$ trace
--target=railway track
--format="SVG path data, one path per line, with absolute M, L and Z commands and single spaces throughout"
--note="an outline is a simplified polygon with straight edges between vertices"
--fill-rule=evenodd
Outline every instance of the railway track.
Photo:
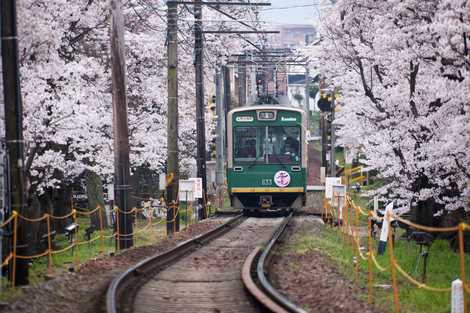
M 252 294 L 245 291 L 244 286 L 240 273 L 246 259 L 255 248 L 262 246 L 267 242 L 272 246 L 281 233 L 278 229 L 285 228 L 289 218 L 283 218 L 261 219 L 238 216 L 212 231 L 182 244 L 176 248 L 161 255 L 145 260 L 129 269 L 114 280 L 107 291 L 107 313 L 130 312 L 138 313 L 165 312 L 255 312 L 265 311 L 265 307 Z
M 283 313 L 291 312 L 294 313 L 306 313 L 304 310 L 293 303 L 272 286 L 267 276 L 269 275 L 270 267 L 270 262 L 272 258 L 273 247 L 278 243 L 284 234 L 285 230 L 293 215 L 291 213 L 281 224 L 268 242 L 264 249 L 258 246 L 251 252 L 244 262 L 242 272 L 242 279 L 246 288 L 253 298 L 265 309 L 270 312 Z

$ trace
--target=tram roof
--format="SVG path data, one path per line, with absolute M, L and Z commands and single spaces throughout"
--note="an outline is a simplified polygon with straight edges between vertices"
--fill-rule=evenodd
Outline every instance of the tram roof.
M 304 110 L 298 108 L 285 106 L 266 104 L 268 105 L 256 105 L 246 106 L 238 108 L 233 109 L 228 113 L 233 113 L 246 111 L 259 110 L 278 110 L 291 111 L 295 112 L 304 113 Z

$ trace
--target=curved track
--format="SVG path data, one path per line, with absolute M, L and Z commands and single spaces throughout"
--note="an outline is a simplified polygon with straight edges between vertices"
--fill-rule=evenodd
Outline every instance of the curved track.
M 161 312 L 261 312 L 261 308 L 253 298 L 245 292 L 240 273 L 243 264 L 246 258 L 255 247 L 264 245 L 273 235 L 284 220 L 280 218 L 270 219 L 262 219 L 237 217 L 214 231 L 187 242 L 164 254 L 144 261 L 133 267 L 114 280 L 109 289 L 107 299 L 107 309 L 109 313 L 126 312 L 137 312 L 142 313 Z
M 258 247 L 253 250 L 245 261 L 242 272 L 242 279 L 245 286 L 254 299 L 266 309 L 271 312 L 282 313 L 288 312 L 297 313 L 305 313 L 305 311 L 291 302 L 285 296 L 280 293 L 272 286 L 267 277 L 269 273 L 270 262 L 272 255 L 273 248 L 283 235 L 285 230 L 293 215 L 291 214 L 281 224 L 269 241 L 264 249 Z

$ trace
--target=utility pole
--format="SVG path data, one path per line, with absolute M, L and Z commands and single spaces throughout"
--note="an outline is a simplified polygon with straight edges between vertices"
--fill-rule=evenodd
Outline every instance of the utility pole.
M 24 150 L 22 112 L 22 105 L 20 89 L 20 77 L 18 61 L 18 49 L 16 11 L 16 0 L 1 0 L 1 40 L 3 75 L 3 84 L 5 115 L 5 130 L 6 148 L 8 152 L 9 168 L 9 180 L 10 208 L 9 212 L 15 211 L 21 215 L 25 215 L 25 202 L 24 167 Z M 27 285 L 29 282 L 29 260 L 25 259 L 14 258 L 14 263 L 10 278 L 13 285 Z M 28 230 L 23 220 L 18 220 L 16 235 L 16 255 L 28 255 Z
M 331 163 L 330 172 L 331 177 L 336 177 L 336 173 L 335 154 L 335 128 L 334 124 L 335 114 L 335 95 L 336 89 L 334 89 L 332 94 L 331 107 L 331 117 L 330 130 L 331 132 L 330 137 L 331 141 L 330 158 L 330 165 Z
M 251 66 L 250 75 L 251 75 L 250 80 L 251 84 L 250 97 L 252 99 L 256 99 L 257 90 L 256 71 L 256 67 L 253 61 L 253 53 L 251 56 L 251 61 L 253 65 Z
M 310 104 L 309 81 L 309 71 L 308 64 L 305 68 L 305 104 L 307 116 L 307 130 L 305 131 L 309 132 L 310 130 Z
M 127 113 L 126 84 L 126 73 L 124 51 L 124 36 L 123 29 L 124 25 L 120 0 L 111 0 L 111 7 L 112 20 L 111 43 L 112 86 L 113 121 L 114 141 L 115 174 L 114 177 L 115 182 L 114 186 L 115 202 L 120 210 L 118 214 L 119 232 L 118 236 L 119 240 L 119 249 L 125 249 L 133 246 L 133 232 L 132 217 L 129 213 L 129 191 L 130 187 L 129 182 L 130 171 L 129 160 L 129 137 Z
M 201 208 L 199 219 L 203 219 L 207 218 L 206 206 L 207 188 L 206 161 L 206 151 L 204 105 L 204 90 L 203 77 L 204 73 L 203 62 L 203 40 L 202 17 L 202 0 L 194 0 L 194 9 L 195 27 L 194 31 L 195 39 L 195 68 L 196 90 L 196 100 L 197 142 L 197 177 L 202 178 L 203 192 L 203 198 L 198 201 Z
M 232 107 L 231 102 L 231 95 L 230 74 L 230 69 L 229 67 L 224 65 L 223 67 L 222 65 L 223 85 L 223 93 L 224 91 L 223 98 L 224 120 L 224 125 L 228 125 L 227 116 Z M 224 135 L 225 140 L 224 142 L 226 145 L 227 141 L 227 132 L 225 132 L 225 137 Z M 226 151 L 226 149 L 224 149 L 224 154 L 225 158 L 227 156 Z
M 239 93 L 239 107 L 244 107 L 246 104 L 246 71 L 245 56 L 239 56 L 238 73 Z
M 328 165 L 327 159 L 328 139 L 327 133 L 328 127 L 328 122 L 326 116 L 327 112 L 320 111 L 320 121 L 321 143 L 321 165 L 324 169 L 325 173 L 324 171 L 325 176 L 329 176 L 326 174 L 328 173 L 327 169 Z
M 224 117 L 225 115 L 223 106 L 222 91 L 222 73 L 221 68 L 219 62 L 216 67 L 216 73 L 215 77 L 216 87 L 216 110 L 217 120 L 216 155 L 216 184 L 217 188 L 218 208 L 221 209 L 223 208 L 223 196 L 224 174 L 224 151 L 225 143 L 224 145 L 225 133 L 225 121 Z
M 168 44 L 167 48 L 168 60 L 168 71 L 167 78 L 168 82 L 167 135 L 167 185 L 166 190 L 167 194 L 167 198 L 166 202 L 168 206 L 167 211 L 167 234 L 171 235 L 174 232 L 179 230 L 179 213 L 176 209 L 178 204 L 179 175 L 178 144 L 178 56 L 177 51 L 178 41 L 177 34 L 178 30 L 177 17 L 177 3 L 171 2 L 167 2 L 167 38 Z

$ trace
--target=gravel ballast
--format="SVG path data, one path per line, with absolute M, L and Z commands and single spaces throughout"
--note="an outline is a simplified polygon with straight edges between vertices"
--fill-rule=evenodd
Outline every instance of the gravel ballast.
M 104 298 L 106 293 L 107 287 L 113 278 L 127 268 L 143 259 L 168 250 L 174 247 L 180 242 L 191 238 L 215 228 L 227 220 L 225 217 L 215 219 L 208 219 L 200 223 L 191 225 L 186 229 L 176 234 L 171 238 L 167 238 L 153 245 L 134 248 L 111 255 L 106 255 L 82 264 L 77 272 L 69 273 L 64 273 L 49 281 L 37 285 L 22 287 L 19 293 L 12 298 L 0 308 L 0 312 L 57 313 L 70 313 L 77 312 L 84 313 L 105 312 Z
M 297 217 L 290 225 L 284 241 L 277 250 L 273 260 L 269 278 L 274 286 L 291 301 L 310 312 L 327 313 L 333 312 L 370 313 L 383 312 L 378 309 L 369 305 L 357 296 L 361 294 L 365 292 L 343 275 L 331 259 L 320 251 L 315 249 L 309 249 L 305 251 L 296 251 L 294 248 L 301 236 L 309 235 L 314 236 L 321 236 L 321 231 L 324 226 L 318 217 Z

